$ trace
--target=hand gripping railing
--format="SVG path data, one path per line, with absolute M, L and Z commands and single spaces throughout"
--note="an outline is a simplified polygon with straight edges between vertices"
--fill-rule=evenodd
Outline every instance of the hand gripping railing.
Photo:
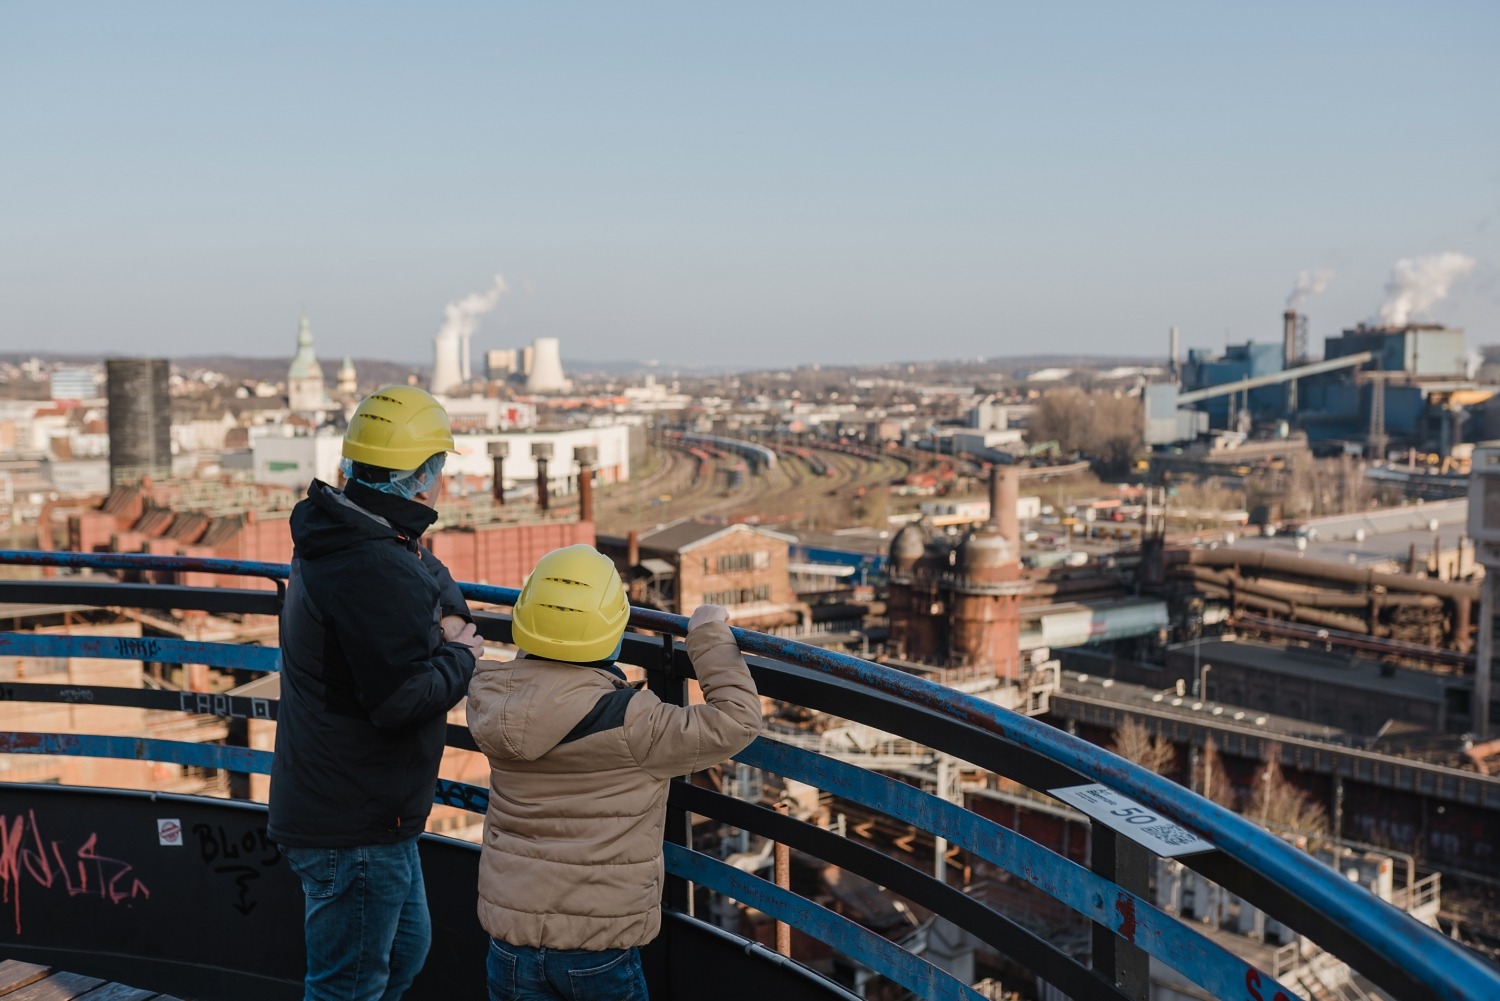
M 805 932 L 924 998 L 979 998 L 976 991 L 894 943 L 775 884 L 691 849 L 688 813 L 704 814 L 856 872 L 951 921 L 1074 998 L 1143 998 L 1145 955 L 1159 959 L 1216 997 L 1263 1001 L 1297 997 L 1294 992 L 1145 900 L 1143 883 L 1111 876 L 1128 851 L 1110 852 L 1114 833 L 1095 825 L 1095 870 L 1082 867 L 1019 835 L 935 796 L 879 774 L 763 737 L 736 757 L 747 765 L 803 782 L 938 836 L 1050 895 L 1123 943 L 1116 952 L 1096 946 L 1092 969 L 961 890 L 866 845 L 762 807 L 680 781 L 672 789 L 667 837 L 668 906 L 691 911 L 690 882 L 750 905 Z M 1089 781 L 1102 783 L 1172 819 L 1216 845 L 1216 851 L 1184 858 L 1183 862 L 1340 957 L 1394 998 L 1478 1001 L 1500 997 L 1500 972 L 1280 839 L 1171 782 L 1080 739 L 977 698 L 870 662 L 733 627 L 763 695 L 877 727 L 1042 790 Z M 263 671 L 277 669 L 275 649 L 173 640 L 0 633 L 0 654 L 107 657 Z M 102 735 L 0 733 L 0 751 L 149 759 L 256 773 L 269 772 L 268 752 Z M 224 591 L 157 586 L 138 588 L 81 576 L 64 581 L 0 581 L 0 601 L 77 602 L 160 608 L 226 607 Z M 223 573 L 284 581 L 286 565 L 177 557 L 0 551 L 0 563 L 157 573 Z M 630 623 L 657 636 L 628 635 L 621 661 L 646 668 L 651 688 L 668 701 L 683 702 L 692 667 L 676 638 L 686 631 L 683 616 L 634 608 Z M 91 689 L 91 704 L 144 706 L 237 717 L 275 717 L 275 701 L 132 689 Z M 60 703 L 80 698 L 79 687 L 5 683 L 5 699 Z M 442 780 L 434 798 L 443 804 L 483 812 L 487 793 L 481 788 Z M 508 607 L 517 589 L 464 584 L 469 599 Z M 478 614 L 486 639 L 509 641 L 509 618 Z M 265 611 L 264 592 L 239 591 L 243 609 Z M 450 727 L 450 745 L 474 748 L 462 727 Z

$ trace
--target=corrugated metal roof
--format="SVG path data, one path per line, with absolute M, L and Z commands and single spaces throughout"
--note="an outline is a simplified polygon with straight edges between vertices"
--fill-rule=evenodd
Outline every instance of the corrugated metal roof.
M 147 508 L 132 527 L 133 530 L 154 538 L 163 535 L 171 526 L 175 516 L 171 510 L 163 508 Z
M 237 535 L 244 525 L 244 517 L 236 515 L 216 518 L 212 522 L 207 530 L 197 544 L 209 547 L 217 547 L 231 540 Z
M 113 514 L 119 514 L 129 507 L 140 493 L 139 486 L 117 486 L 111 489 L 101 506 L 103 512 Z

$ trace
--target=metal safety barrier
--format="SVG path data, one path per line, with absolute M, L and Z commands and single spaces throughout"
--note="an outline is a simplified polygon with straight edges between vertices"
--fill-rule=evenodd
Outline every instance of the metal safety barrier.
M 784 979 L 787 998 L 854 996 L 748 941 L 731 948 L 694 914 L 705 890 L 758 910 L 829 946 L 851 965 L 874 973 L 925 999 L 980 999 L 976 989 L 907 947 L 778 884 L 693 849 L 692 817 L 707 817 L 855 873 L 946 920 L 1068 997 L 1145 1000 L 1151 960 L 1165 964 L 1215 998 L 1286 1001 L 1301 995 L 1150 901 L 1147 848 L 1101 823 L 1091 826 L 1091 865 L 1085 866 L 939 796 L 881 773 L 764 736 L 735 758 L 744 766 L 810 785 L 842 802 L 918 830 L 1006 873 L 1092 923 L 1092 956 L 1082 960 L 966 890 L 865 843 L 756 803 L 678 779 L 669 794 L 666 906 L 672 914 L 663 937 L 691 934 L 707 944 L 697 959 L 685 949 L 658 949 L 654 984 L 673 984 L 696 963 L 725 982 L 719 997 L 755 997 L 730 983 L 736 972 L 709 967 L 703 957 L 738 957 L 766 976 Z M 1064 787 L 1098 783 L 1212 844 L 1212 849 L 1179 860 L 1337 956 L 1392 998 L 1473 1001 L 1500 999 L 1500 971 L 1287 843 L 1172 782 L 1053 727 L 980 699 L 872 662 L 733 627 L 762 695 L 865 725 L 962 760 L 1043 794 Z M 159 556 L 0 551 L 0 563 L 70 570 L 62 579 L 0 581 L 0 603 L 264 612 L 282 595 L 286 565 Z M 27 929 L 32 898 L 56 890 L 57 873 L 93 872 L 93 893 L 103 879 L 97 860 L 107 841 L 101 830 L 74 851 L 48 844 L 36 813 L 16 812 L 20 788 L 0 785 L 0 950 L 45 956 L 84 951 L 43 919 L 48 942 Z M 93 658 L 208 666 L 249 676 L 279 669 L 276 648 L 177 639 L 0 632 L 0 657 Z M 269 772 L 271 753 L 240 746 L 112 735 L 0 730 L 0 752 L 142 760 L 260 775 Z M 238 695 L 39 683 L 0 679 L 0 701 L 145 708 L 244 719 L 275 719 L 276 700 Z M 666 701 L 685 705 L 692 667 L 680 642 L 685 617 L 635 608 L 620 661 L 645 669 L 648 686 Z M 200 834 L 199 855 L 240 871 L 240 888 L 271 887 L 265 853 L 252 832 L 228 836 L 223 846 Z M 429 996 L 482 984 L 482 943 L 455 907 L 450 941 L 454 973 Z M 429 892 L 472 902 L 466 850 L 437 840 L 430 851 L 453 885 L 429 879 Z M 226 574 L 272 581 L 277 591 L 180 587 L 173 574 Z M 441 779 L 434 802 L 476 812 L 485 810 L 487 789 Z M 463 583 L 468 599 L 501 607 L 514 603 L 518 589 Z M 510 641 L 509 617 L 478 611 L 479 632 L 494 643 Z M 148 845 L 139 849 L 162 886 L 176 885 L 169 856 Z M 463 727 L 449 726 L 449 745 L 473 750 L 475 745 Z M 278 934 L 301 930 L 295 912 L 278 914 Z M 106 572 L 150 576 L 152 585 L 106 579 Z M 274 900 L 279 913 L 299 902 L 281 885 Z M 145 907 L 147 898 L 126 894 L 111 905 Z M 120 799 L 122 810 L 148 810 L 163 801 L 152 796 L 149 807 Z M 255 868 L 229 852 L 260 857 Z M 55 790 L 35 802 L 65 802 Z M 122 886 L 117 872 L 105 900 Z

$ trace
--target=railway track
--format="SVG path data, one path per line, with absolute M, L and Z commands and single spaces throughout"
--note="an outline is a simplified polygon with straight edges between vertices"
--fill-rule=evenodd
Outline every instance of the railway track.
M 805 516 L 810 506 L 826 504 L 859 490 L 884 489 L 911 471 L 910 461 L 875 450 L 835 449 L 775 445 L 778 461 L 753 473 L 743 458 L 709 446 L 665 439 L 656 450 L 659 460 L 643 480 L 602 489 L 596 500 L 596 519 L 601 531 L 612 534 L 642 530 L 683 517 L 758 518 L 768 523 L 794 523 Z

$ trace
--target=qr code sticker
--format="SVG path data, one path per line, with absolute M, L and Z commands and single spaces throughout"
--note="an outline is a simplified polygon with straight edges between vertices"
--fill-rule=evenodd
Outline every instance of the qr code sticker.
M 1195 836 L 1183 828 L 1176 825 L 1165 824 L 1143 827 L 1142 832 L 1172 846 L 1178 846 L 1190 844 L 1195 840 Z

